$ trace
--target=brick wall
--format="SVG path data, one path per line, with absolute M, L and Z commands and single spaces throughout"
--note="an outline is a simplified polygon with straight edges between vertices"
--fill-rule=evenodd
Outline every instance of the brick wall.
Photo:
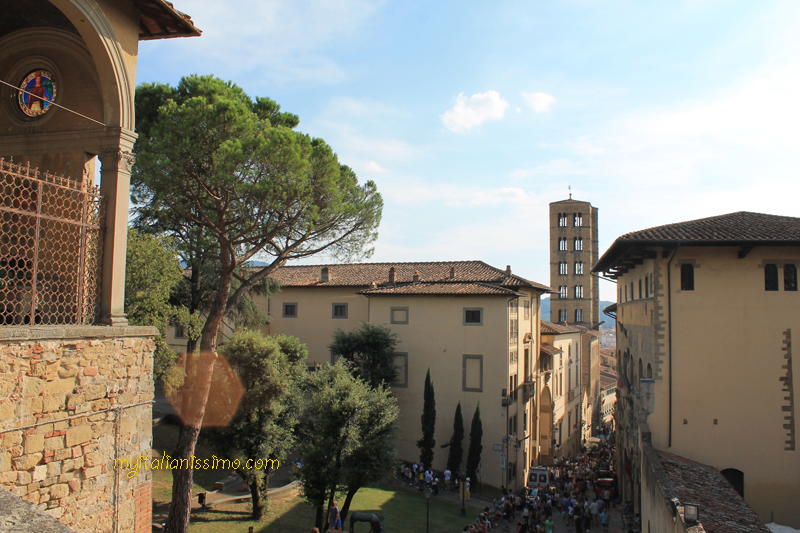
M 22 498 L 76 531 L 109 532 L 132 532 L 149 531 L 151 473 L 143 468 L 134 476 L 124 469 L 115 469 L 115 460 L 133 460 L 149 453 L 152 437 L 152 402 L 153 396 L 152 361 L 154 328 L 92 326 L 88 327 L 0 327 L 0 486 Z

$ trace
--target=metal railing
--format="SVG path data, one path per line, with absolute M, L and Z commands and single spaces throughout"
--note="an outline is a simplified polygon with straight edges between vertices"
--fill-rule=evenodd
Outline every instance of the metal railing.
M 102 256 L 102 203 L 98 188 L 88 186 L 88 175 L 79 182 L 15 163 L 0 159 L 0 325 L 74 325 L 91 324 L 96 321 L 99 309 Z

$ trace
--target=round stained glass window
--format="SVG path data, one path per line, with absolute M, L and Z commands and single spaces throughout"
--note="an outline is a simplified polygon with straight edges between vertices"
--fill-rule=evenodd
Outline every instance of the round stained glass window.
M 18 99 L 20 108 L 27 116 L 36 117 L 44 114 L 52 107 L 51 104 L 56 95 L 57 85 L 51 73 L 45 70 L 36 70 L 27 75 L 20 85 Z

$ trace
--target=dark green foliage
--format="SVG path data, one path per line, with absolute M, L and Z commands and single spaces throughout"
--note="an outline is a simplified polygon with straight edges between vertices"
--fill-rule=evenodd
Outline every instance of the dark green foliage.
M 397 370 L 394 364 L 394 350 L 397 343 L 397 335 L 393 333 L 386 327 L 362 322 L 359 329 L 349 332 L 338 330 L 334 333 L 333 341 L 329 348 L 333 356 L 341 357 L 350 363 L 353 373 L 368 383 L 373 388 L 384 386 L 397 380 Z
M 342 511 L 343 521 L 346 517 L 350 502 L 359 488 L 380 479 L 396 463 L 395 446 L 397 431 L 395 424 L 398 414 L 396 400 L 384 389 L 373 389 L 363 381 L 353 377 L 345 365 L 341 363 L 319 367 L 309 375 L 307 382 L 307 402 L 299 419 L 297 449 L 304 467 L 298 470 L 304 496 L 316 510 L 316 526 L 322 530 L 323 514 L 331 504 L 336 491 L 346 491 L 347 495 Z
M 221 454 L 232 460 L 239 459 L 243 466 L 236 472 L 250 485 L 253 496 L 253 519 L 260 519 L 264 508 L 269 469 L 244 469 L 245 461 L 251 458 L 274 459 L 282 462 L 294 444 L 294 432 L 302 398 L 299 386 L 307 372 L 304 362 L 308 349 L 295 338 L 284 336 L 278 338 L 266 337 L 257 332 L 245 331 L 234 334 L 224 345 L 222 352 L 244 388 L 244 394 L 235 416 L 226 427 L 212 430 L 203 430 L 203 434 Z M 227 397 L 225 393 L 229 388 L 220 372 L 215 372 L 211 396 L 224 402 Z
M 171 242 L 165 238 L 141 233 L 129 228 L 126 256 L 125 309 L 130 325 L 151 326 L 158 328 L 159 334 L 156 338 L 156 349 L 154 355 L 154 377 L 163 381 L 167 394 L 170 395 L 182 383 L 182 373 L 174 367 L 178 355 L 164 342 L 167 327 L 180 311 L 170 303 L 170 294 L 182 278 L 182 270 L 178 261 L 178 256 Z
M 423 412 L 421 416 L 422 438 L 417 442 L 417 446 L 420 450 L 420 462 L 426 470 L 431 468 L 434 453 L 435 441 L 434 435 L 436 418 L 435 399 L 434 388 L 430 376 L 429 368 L 426 376 L 424 388 L 424 395 Z
M 478 402 L 472 421 L 470 436 L 470 441 L 466 465 L 467 469 L 467 476 L 476 481 L 476 472 L 481 461 L 482 447 L 482 424 L 480 414 L 480 406 Z
M 453 425 L 453 434 L 451 438 L 447 463 L 447 468 L 456 476 L 463 460 L 463 450 L 464 426 L 460 402 L 459 402 L 456 408 Z

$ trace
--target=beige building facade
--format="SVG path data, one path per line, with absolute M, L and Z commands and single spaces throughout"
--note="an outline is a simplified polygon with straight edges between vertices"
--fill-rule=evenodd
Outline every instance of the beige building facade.
M 566 322 L 596 329 L 599 323 L 599 278 L 590 275 L 590 270 L 598 258 L 598 209 L 587 202 L 573 200 L 570 195 L 569 199 L 551 203 L 549 213 L 550 239 L 550 284 L 558 292 L 551 296 L 550 321 L 556 323 Z
M 800 514 L 795 503 L 800 497 L 800 459 L 796 448 L 794 394 L 792 367 L 792 339 L 800 327 L 800 305 L 797 288 L 797 267 L 800 263 L 800 219 L 744 212 L 740 212 L 633 232 L 618 238 L 592 270 L 617 281 L 618 302 L 606 311 L 617 314 L 617 361 L 621 385 L 616 410 L 618 461 L 624 498 L 640 503 L 642 478 L 642 424 L 648 424 L 653 448 L 716 467 L 762 519 L 800 528 Z
M 511 269 L 498 269 L 479 261 L 417 263 L 385 263 L 280 267 L 272 276 L 282 284 L 281 291 L 258 303 L 270 313 L 271 321 L 264 331 L 269 334 L 291 334 L 309 346 L 309 363 L 317 365 L 332 361 L 328 346 L 336 329 L 353 330 L 362 322 L 385 326 L 398 335 L 395 359 L 400 378 L 390 386 L 400 405 L 398 453 L 403 460 L 418 461 L 424 381 L 428 369 L 434 386 L 437 415 L 435 437 L 434 469 L 444 471 L 448 452 L 438 446 L 450 441 L 455 407 L 461 403 L 466 431 L 464 461 L 469 443 L 469 429 L 476 407 L 480 404 L 483 433 L 480 481 L 495 486 L 524 487 L 528 467 L 540 460 L 537 380 L 540 348 L 540 296 L 551 289 L 512 274 Z M 552 422 L 548 422 L 545 432 L 548 445 Z

